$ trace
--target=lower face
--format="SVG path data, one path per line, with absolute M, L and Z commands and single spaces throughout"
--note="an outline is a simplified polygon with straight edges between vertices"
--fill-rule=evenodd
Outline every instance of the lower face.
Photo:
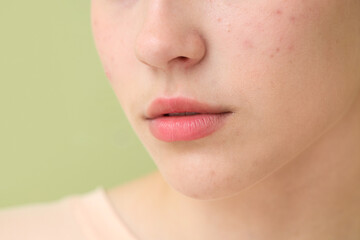
M 237 193 L 295 158 L 340 120 L 357 97 L 360 87 L 359 77 L 360 47 L 360 2 L 356 0 L 310 0 L 202 1 L 178 1 L 176 10 L 171 14 L 164 12 L 174 6 L 161 1 L 142 1 L 128 0 L 122 1 L 92 0 L 92 25 L 96 46 L 108 78 L 131 125 L 152 157 L 165 180 L 175 189 L 190 197 L 201 199 L 223 198 Z M 146 107 L 154 98 L 172 95 L 188 97 L 227 108 L 233 112 L 219 129 L 207 136 L 193 140 L 168 142 L 159 140 L 151 133 L 149 121 L 142 118 Z M 163 32 L 166 27 L 172 28 L 172 33 L 181 35 L 194 29 L 201 36 L 206 47 L 206 56 L 186 71 L 175 67 L 164 73 L 151 64 L 140 61 L 136 52 L 145 25 L 149 35 Z M 155 14 L 162 7 L 165 15 Z M 145 54 L 146 48 L 142 48 L 137 54 Z M 169 17 L 168 22 L 161 18 L 165 16 Z

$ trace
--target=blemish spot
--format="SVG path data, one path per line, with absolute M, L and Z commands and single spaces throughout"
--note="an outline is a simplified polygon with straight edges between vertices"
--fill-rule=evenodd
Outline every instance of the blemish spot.
M 222 22 L 222 20 L 219 16 L 217 19 L 217 22 Z
M 279 52 L 280 50 L 280 48 L 276 48 L 276 52 Z
M 274 56 L 274 54 L 272 54 L 271 53 L 270 58 L 273 58 Z
M 275 12 L 276 15 L 282 15 L 282 10 L 281 9 L 277 9 Z
M 230 28 L 231 24 L 229 23 L 225 25 L 227 25 L 227 32 L 230 32 L 231 29 Z
M 252 26 L 253 24 L 253 22 L 247 21 L 249 22 L 245 22 L 244 25 L 244 26 L 249 27 L 247 26 Z M 360 29 L 359 28 L 359 30 L 360 30 Z
M 112 78 L 111 77 L 111 73 L 107 70 L 106 69 L 105 74 L 109 81 L 110 79 L 110 82 Z
M 104 70 L 106 76 L 109 81 L 112 82 L 113 81 L 111 71 L 107 68 L 109 67 L 105 67 Z
M 293 51 L 294 50 L 294 46 L 293 45 L 289 45 L 291 46 L 287 46 L 289 47 L 287 48 L 289 51 Z
M 292 16 L 289 18 L 292 23 L 294 23 L 296 20 L 297 19 L 293 16 Z
M 246 48 L 253 48 L 254 46 L 253 42 L 247 39 L 248 40 L 244 40 L 243 42 L 243 46 Z

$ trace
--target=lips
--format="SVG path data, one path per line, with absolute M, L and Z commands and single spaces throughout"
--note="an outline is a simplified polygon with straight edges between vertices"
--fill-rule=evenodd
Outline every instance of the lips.
M 184 141 L 190 141 L 206 137 L 210 135 L 221 128 L 226 122 L 227 117 L 229 116 L 231 112 L 224 109 L 222 107 L 209 105 L 210 104 L 201 103 L 195 100 L 186 98 L 158 98 L 152 102 L 147 110 L 145 118 L 148 120 L 149 125 L 149 129 L 153 136 L 159 140 L 167 142 Z
M 204 103 L 199 102 L 195 100 L 187 98 L 177 97 L 179 98 L 158 98 L 153 101 L 150 105 L 145 114 L 145 118 L 149 120 L 165 116 L 170 117 L 169 114 L 176 115 L 182 115 L 205 114 L 212 114 L 229 113 L 230 111 L 218 106 L 214 106 Z

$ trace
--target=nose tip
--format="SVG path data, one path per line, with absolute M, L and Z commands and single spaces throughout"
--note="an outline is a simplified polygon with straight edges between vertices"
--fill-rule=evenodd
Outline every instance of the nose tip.
M 162 69 L 166 71 L 175 66 L 180 67 L 187 68 L 199 62 L 205 55 L 206 49 L 204 40 L 200 34 L 195 31 L 188 29 L 177 27 L 175 23 L 170 26 L 162 24 L 153 24 L 150 28 L 144 29 L 138 36 L 135 49 L 135 53 L 138 60 L 152 68 Z

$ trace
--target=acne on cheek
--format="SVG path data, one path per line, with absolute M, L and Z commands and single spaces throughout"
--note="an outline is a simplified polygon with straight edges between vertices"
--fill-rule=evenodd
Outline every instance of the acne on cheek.
M 243 41 L 243 47 L 246 49 L 250 49 L 254 48 L 254 44 L 252 40 L 247 39 Z
M 107 26 L 103 24 L 95 18 L 92 21 L 93 32 L 95 41 L 98 49 L 98 53 L 100 57 L 103 64 L 103 66 L 104 72 L 108 80 L 112 83 L 114 82 L 113 74 L 111 69 L 114 69 L 115 62 L 115 58 L 113 53 L 109 53 L 107 45 L 108 46 L 112 46 L 111 42 L 113 38 L 109 33 L 109 26 Z
M 114 69 L 115 61 L 114 56 L 112 55 L 109 57 L 105 56 L 106 60 L 104 62 L 103 66 L 105 74 L 110 83 L 114 83 L 114 79 L 113 77 L 112 70 L 110 69 Z
M 98 22 L 96 18 L 95 17 L 92 21 L 92 25 L 95 29 L 98 25 Z
M 278 8 L 273 11 L 272 17 L 273 17 L 275 21 L 279 22 L 279 24 L 287 24 L 287 25 L 286 29 L 290 28 L 291 29 L 296 29 L 301 24 L 301 20 L 303 16 L 299 15 L 295 15 L 290 13 L 288 15 L 286 11 L 285 11 L 280 8 Z M 290 33 L 286 31 L 286 32 L 281 34 L 283 35 L 278 38 L 278 45 L 270 51 L 269 57 L 272 58 L 276 57 L 277 55 L 281 53 L 286 54 L 291 54 L 295 49 L 295 43 L 296 39 L 293 39 L 292 35 L 291 37 L 285 35 Z
M 273 40 L 275 39 L 274 43 L 270 43 L 269 48 L 266 48 L 262 53 L 270 59 L 274 58 L 280 54 L 290 54 L 294 52 L 296 39 L 289 35 L 291 31 L 288 31 L 289 28 L 293 29 L 297 27 L 301 22 L 301 18 L 305 17 L 300 14 L 295 14 L 289 13 L 281 8 L 276 8 L 271 11 L 269 18 L 266 18 L 266 22 L 256 21 L 248 21 L 244 23 L 243 27 L 248 29 L 244 32 L 250 32 L 253 37 L 244 38 L 241 42 L 243 49 L 248 50 L 252 50 L 257 49 L 258 51 L 262 44 L 258 46 L 254 43 L 257 42 L 266 41 L 266 39 Z M 277 31 L 277 29 L 281 29 L 282 27 L 285 31 Z M 274 37 L 274 34 L 279 34 L 278 38 Z M 258 39 L 261 41 L 256 41 Z
M 112 55 L 108 57 L 105 56 L 106 60 L 104 62 L 103 66 L 105 74 L 110 83 L 114 83 L 114 77 L 113 79 L 112 69 L 115 69 L 115 59 L 113 55 Z
M 99 50 L 99 53 L 101 60 L 104 72 L 106 76 L 110 83 L 114 83 L 114 78 L 113 74 L 112 69 L 115 69 L 115 61 L 114 56 L 109 56 L 105 53 L 103 51 Z
M 113 77 L 111 69 L 113 69 L 114 61 L 114 57 L 112 56 L 108 56 L 108 53 L 103 48 L 103 46 L 107 46 L 101 42 L 101 36 L 100 39 L 97 35 L 97 37 L 95 37 L 98 47 L 98 53 L 100 57 L 102 64 L 104 72 L 108 80 L 111 82 L 113 81 Z
M 111 83 L 112 81 L 112 75 L 109 69 L 106 67 L 105 69 L 104 67 L 105 74 L 107 78 Z

